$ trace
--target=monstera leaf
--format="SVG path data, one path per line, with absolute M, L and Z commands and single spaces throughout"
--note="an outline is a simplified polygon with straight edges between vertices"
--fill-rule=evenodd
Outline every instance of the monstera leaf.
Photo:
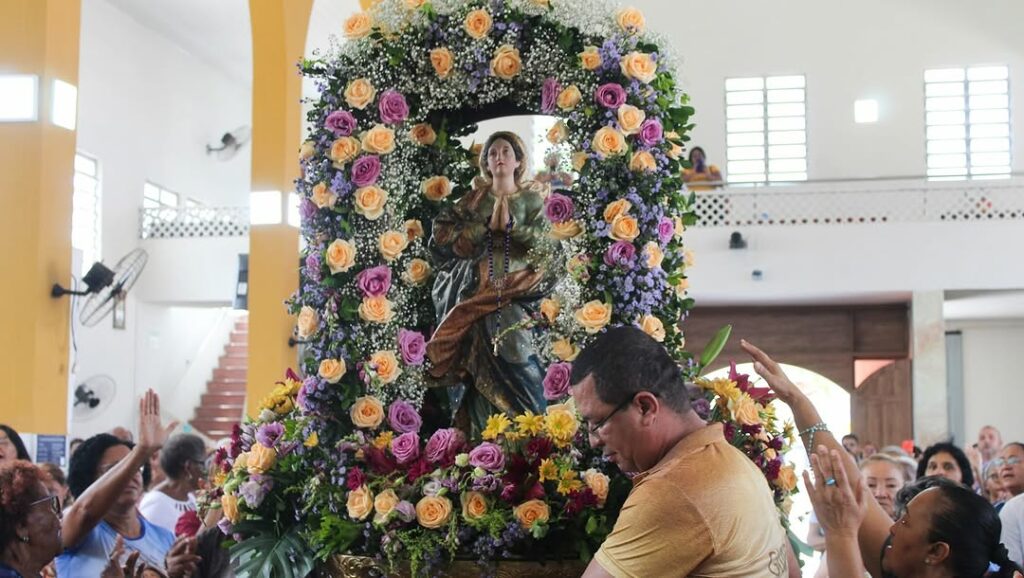
M 723 349 L 731 334 L 732 329 L 732 325 L 726 325 L 720 329 L 706 346 L 702 352 L 699 360 L 700 368 L 699 372 L 706 368 L 716 359 Z
M 314 563 L 313 554 L 299 534 L 299 526 L 294 526 L 282 535 L 277 535 L 273 523 L 266 521 L 242 522 L 234 527 L 235 531 L 248 537 L 233 545 L 230 550 L 231 559 L 237 563 L 236 575 L 240 578 L 304 578 L 313 571 Z

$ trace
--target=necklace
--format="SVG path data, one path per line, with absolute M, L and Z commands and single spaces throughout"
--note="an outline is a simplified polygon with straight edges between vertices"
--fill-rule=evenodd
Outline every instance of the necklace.
M 510 263 L 510 251 L 509 247 L 513 223 L 511 215 L 505 226 L 505 236 L 503 244 L 503 268 L 501 277 L 496 277 L 494 267 L 494 256 L 493 252 L 494 240 L 494 235 L 490 228 L 487 229 L 488 281 L 496 288 L 497 294 L 497 311 L 499 314 L 497 318 L 497 325 L 495 333 L 496 337 L 501 333 L 501 320 L 500 313 L 503 307 L 502 300 L 502 294 L 506 285 Z M 493 339 L 493 355 L 497 356 L 500 343 L 498 339 Z

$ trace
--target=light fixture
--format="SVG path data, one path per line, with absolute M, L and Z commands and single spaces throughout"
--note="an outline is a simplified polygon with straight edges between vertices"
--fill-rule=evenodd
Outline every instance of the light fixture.
M 29 122 L 38 120 L 38 75 L 0 75 L 0 122 Z
M 282 193 L 279 191 L 254 191 L 250 193 L 250 225 L 265 225 L 280 224 L 282 221 Z
M 861 99 L 854 102 L 854 119 L 857 124 L 875 123 L 878 119 L 878 101 L 874 99 Z
M 287 221 L 288 225 L 297 228 L 301 226 L 301 218 L 299 209 L 301 198 L 294 192 L 288 192 Z
M 73 131 L 76 127 L 77 109 L 77 87 L 61 80 L 55 79 L 53 87 L 53 97 L 52 104 L 51 121 L 56 125 Z
M 734 250 L 739 249 L 745 249 L 747 246 L 747 242 L 739 231 L 735 231 L 730 235 L 729 244 L 729 248 Z

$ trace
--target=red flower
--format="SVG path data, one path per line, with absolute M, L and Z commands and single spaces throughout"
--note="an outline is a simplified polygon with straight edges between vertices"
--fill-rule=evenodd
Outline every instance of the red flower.
M 569 516 L 574 516 L 588 507 L 596 507 L 598 503 L 597 497 L 589 487 L 584 487 L 583 489 L 570 492 L 564 511 Z
M 175 526 L 175 536 L 187 536 L 192 537 L 197 534 L 201 526 L 201 521 L 197 512 L 193 510 L 188 510 L 179 517 Z
M 386 475 L 391 473 L 397 469 L 397 463 L 383 451 L 373 446 L 366 446 L 364 450 L 365 459 L 370 468 L 375 474 L 382 475 Z
M 349 468 L 346 478 L 346 486 L 350 491 L 354 491 L 363 485 L 366 481 L 365 473 L 358 467 Z
M 286 379 L 292 381 L 296 382 L 300 382 L 303 380 L 289 367 L 286 372 Z
M 543 437 L 535 437 L 529 441 L 526 447 L 526 454 L 538 461 L 548 458 L 553 453 L 554 449 L 553 443 L 550 439 Z
M 546 494 L 542 484 L 538 482 L 533 484 L 527 492 L 525 493 L 524 500 L 540 499 L 544 498 Z
M 750 383 L 748 374 L 741 374 L 736 371 L 736 366 L 735 362 L 730 362 L 729 380 L 735 382 L 739 390 L 748 394 L 756 401 L 760 401 L 772 394 L 770 388 L 764 387 L 755 387 Z
M 421 457 L 410 465 L 407 473 L 407 477 L 410 482 L 414 482 L 421 477 L 432 471 L 433 467 L 426 459 L 425 457 Z

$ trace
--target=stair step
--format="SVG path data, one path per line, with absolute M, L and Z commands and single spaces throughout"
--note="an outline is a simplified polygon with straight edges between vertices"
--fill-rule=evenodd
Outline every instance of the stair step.
M 207 383 L 207 393 L 232 393 L 245 394 L 247 384 L 244 381 L 240 382 L 233 382 L 211 381 Z
M 197 418 L 190 422 L 194 428 L 204 433 L 209 437 L 216 439 L 230 436 L 234 425 L 240 423 L 241 419 L 229 418 Z
M 240 421 L 244 412 L 244 407 L 240 405 L 235 406 L 225 405 L 214 405 L 210 406 L 204 405 L 196 408 L 196 419 L 219 418 L 228 418 L 236 421 Z
M 248 351 L 247 344 L 234 344 L 230 343 L 225 346 L 225 350 L 229 356 L 233 354 L 241 354 L 248 355 Z
M 240 407 L 244 407 L 245 397 L 245 392 L 225 391 L 220 391 L 216 392 L 211 392 L 203 394 L 201 398 L 201 407 L 207 406 L 236 405 Z
M 236 379 L 245 380 L 247 376 L 247 367 L 218 367 L 213 370 L 213 377 L 215 381 L 225 379 L 229 380 Z
M 223 355 L 219 357 L 219 362 L 218 366 L 221 368 L 248 368 L 248 354 L 245 355 Z

